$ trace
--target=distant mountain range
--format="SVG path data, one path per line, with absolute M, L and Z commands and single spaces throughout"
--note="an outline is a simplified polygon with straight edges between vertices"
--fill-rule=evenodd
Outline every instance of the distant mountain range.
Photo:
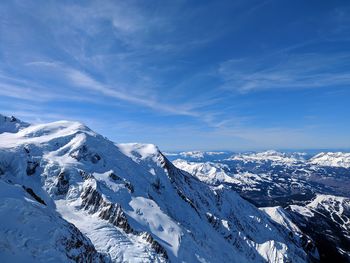
M 273 151 L 245 154 L 202 152 L 180 153 L 174 162 L 169 161 L 176 155 L 162 153 L 154 144 L 117 144 L 96 133 L 81 123 L 64 121 L 34 125 L 23 122 L 14 117 L 0 116 L 0 262 L 316 262 L 328 260 L 331 256 L 339 262 L 349 260 L 349 197 L 347 193 L 349 174 L 347 154 L 324 154 L 310 158 L 301 153 L 282 153 Z M 344 193 L 341 198 L 336 193 Z
M 229 187 L 247 200 L 259 207 L 282 225 L 291 226 L 296 226 L 305 234 L 313 239 L 319 251 L 321 262 L 350 262 L 350 219 L 350 153 L 344 152 L 323 152 L 313 155 L 297 152 L 288 152 L 266 151 L 254 153 L 229 153 L 222 159 L 205 159 L 206 154 L 202 154 L 203 158 L 195 160 L 192 156 L 183 155 L 182 159 L 176 159 L 172 161 L 178 168 L 188 172 L 200 180 L 210 185 L 224 185 Z

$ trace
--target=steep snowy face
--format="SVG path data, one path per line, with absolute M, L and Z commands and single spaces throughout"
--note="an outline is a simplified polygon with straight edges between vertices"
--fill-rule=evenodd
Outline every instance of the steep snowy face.
M 75 226 L 62 219 L 60 215 L 40 198 L 31 188 L 18 185 L 6 180 L 0 180 L 0 262 L 109 262 L 109 258 L 97 252 L 90 240 L 85 237 Z M 8 172 L 4 172 L 1 176 L 12 177 Z
M 134 153 L 133 159 L 141 165 L 155 168 L 153 169 L 160 178 L 166 178 L 166 181 L 158 180 L 154 186 L 157 190 L 157 196 L 163 199 L 165 194 L 170 192 L 167 188 L 175 188 L 177 193 L 188 205 L 180 210 L 188 216 L 176 215 L 176 219 L 182 225 L 187 225 L 193 236 L 200 239 L 205 238 L 207 234 L 215 230 L 211 237 L 212 241 L 218 233 L 225 239 L 227 243 L 232 244 L 233 249 L 238 249 L 237 256 L 243 253 L 242 261 L 284 261 L 288 259 L 284 256 L 295 255 L 295 261 L 305 260 L 305 253 L 300 249 L 301 245 L 291 238 L 286 234 L 288 230 L 282 226 L 281 228 L 276 228 L 266 215 L 244 200 L 234 192 L 221 184 L 216 186 L 210 186 L 199 181 L 187 173 L 178 169 L 170 162 L 165 157 L 160 151 L 149 151 L 148 159 L 137 151 L 133 151 Z M 170 211 L 175 210 L 178 205 L 172 207 L 174 203 L 165 202 L 156 198 L 156 196 L 152 196 L 166 210 Z M 296 250 L 288 245 L 292 239 L 292 243 L 300 245 Z M 125 148 L 129 149 L 130 145 L 118 145 L 125 153 Z M 213 244 L 212 247 L 219 251 L 226 251 Z M 141 148 L 153 149 L 157 149 L 149 145 L 146 145 Z M 203 223 L 203 218 L 209 223 L 210 227 Z M 278 249 L 274 248 L 278 244 L 282 246 Z M 211 262 L 217 261 L 217 259 L 211 258 Z M 229 256 L 230 260 L 238 260 Z M 132 151 L 128 150 L 128 154 Z M 176 200 L 176 198 L 170 200 Z
M 8 132 L 10 133 L 14 133 L 21 129 L 22 128 L 30 126 L 28 125 L 30 124 L 21 121 L 12 116 L 10 117 L 4 116 L 0 114 L 0 133 Z
M 303 154 L 280 154 L 273 151 L 268 154 L 254 154 L 254 158 L 241 156 L 234 158 L 212 162 L 191 162 L 179 159 L 173 162 L 177 167 L 188 172 L 200 180 L 210 185 L 215 186 L 222 184 L 233 189 L 246 199 L 257 205 L 274 221 L 290 230 L 291 235 L 309 254 L 311 258 L 320 258 L 322 263 L 331 261 L 344 262 L 350 261 L 349 216 L 349 167 L 346 167 L 344 157 L 348 154 L 342 153 L 319 154 L 309 161 Z M 280 156 L 293 156 L 299 161 L 281 161 Z M 313 159 L 318 159 L 319 157 L 324 158 L 328 162 L 313 162 Z M 334 194 L 347 196 L 345 197 L 334 196 Z M 287 211 L 282 208 L 287 206 Z
M 350 238 L 350 199 L 348 198 L 336 196 L 328 195 L 317 195 L 315 199 L 306 206 L 308 209 L 317 211 L 324 214 L 326 213 L 329 214 L 331 219 L 338 224 L 341 228 L 345 230 L 348 238 Z
M 294 205 L 287 206 L 287 211 L 291 219 L 299 226 L 302 231 L 312 237 L 319 249 L 321 261 L 324 262 L 350 262 L 350 254 L 349 250 L 350 244 L 350 198 L 328 195 L 317 195 L 314 200 L 304 206 Z
M 298 227 L 296 223 L 293 222 L 290 216 L 286 210 L 279 206 L 274 207 L 265 207 L 260 209 L 265 212 L 272 221 L 276 222 L 277 227 L 282 227 L 289 230 L 288 235 L 291 239 L 292 238 L 299 244 L 307 251 L 311 258 L 317 262 L 320 258 L 318 249 L 317 249 L 315 241 L 311 237 L 307 235 Z
M 26 127 L 15 133 L 0 133 L 0 182 L 6 182 L 12 186 L 21 185 L 35 199 L 39 206 L 44 206 L 48 213 L 59 214 L 67 221 L 73 223 L 82 234 L 91 240 L 92 244 L 98 252 L 104 254 L 114 262 L 164 262 L 169 260 L 173 262 L 281 262 L 306 262 L 307 255 L 299 244 L 285 234 L 284 228 L 276 227 L 266 214 L 247 202 L 225 185 L 207 185 L 185 172 L 178 169 L 153 145 L 131 144 L 115 144 L 79 123 L 63 121 Z M 70 253 L 68 248 L 61 248 L 66 253 Z M 51 226 L 51 220 L 46 223 Z M 0 258 L 5 256 L 0 252 Z M 55 229 L 59 226 L 52 224 Z M 7 191 L 3 191 L 8 198 Z
M 312 164 L 313 164 L 321 166 L 340 167 L 346 168 L 350 168 L 350 153 L 336 152 L 322 152 L 313 157 L 308 161 Z

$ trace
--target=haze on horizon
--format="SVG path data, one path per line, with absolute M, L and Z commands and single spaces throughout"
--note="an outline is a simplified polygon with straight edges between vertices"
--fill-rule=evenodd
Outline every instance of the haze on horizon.
M 43 1 L 6 0 L 0 2 L 0 114 L 17 116 L 26 122 L 46 122 L 64 119 L 84 122 L 92 129 L 117 142 L 147 142 L 156 144 L 164 151 L 197 150 L 315 149 L 350 149 L 350 1 L 242 1 L 139 1 Z

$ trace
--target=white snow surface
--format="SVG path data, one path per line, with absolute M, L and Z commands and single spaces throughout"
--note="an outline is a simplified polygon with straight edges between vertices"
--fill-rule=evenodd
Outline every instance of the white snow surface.
M 316 155 L 309 160 L 310 164 L 315 164 L 321 166 L 341 167 L 346 168 L 350 168 L 350 153 L 338 152 L 323 152 Z
M 21 128 L 28 127 L 29 125 L 29 124 L 18 120 L 14 117 L 12 116 L 10 117 L 4 116 L 0 114 L 0 133 L 2 133 L 6 132 L 11 133 L 18 132 Z
M 225 182 L 228 183 L 235 183 L 240 184 L 240 181 L 228 175 L 226 172 L 229 168 L 227 165 L 218 163 L 208 162 L 190 162 L 182 159 L 178 159 L 173 161 L 173 163 L 176 167 L 189 173 L 195 176 L 202 181 L 211 184 L 217 184 Z
M 306 262 L 306 254 L 296 243 L 284 234 L 285 225 L 278 229 L 266 213 L 260 210 L 223 185 L 209 185 L 178 169 L 166 159 L 156 146 L 148 144 L 115 144 L 81 124 L 76 122 L 61 121 L 52 123 L 24 127 L 12 133 L 4 132 L 0 134 L 0 182 L 15 185 L 24 185 L 31 188 L 47 205 L 43 209 L 54 216 L 44 222 L 50 234 L 51 229 L 61 228 L 57 225 L 61 219 L 57 220 L 59 214 L 66 220 L 72 223 L 88 238 L 99 252 L 107 254 L 113 262 L 165 262 L 166 258 L 155 250 L 151 243 L 144 239 L 144 234 L 136 233 L 148 233 L 164 249 L 170 262 Z M 135 232 L 128 232 L 101 218 L 100 213 L 111 204 L 121 208 L 130 226 Z M 97 206 L 89 210 L 83 210 L 83 193 L 89 188 L 102 197 Z M 47 238 L 48 232 L 43 231 L 42 235 L 37 235 L 35 243 L 26 243 L 22 246 L 33 248 L 40 245 L 45 246 L 51 244 Z M 1 235 L 0 241 L 3 246 L 18 243 L 15 248 L 21 251 L 21 235 L 13 242 L 8 241 L 6 235 Z M 22 200 L 20 211 L 41 206 L 33 201 Z M 8 224 L 14 230 L 18 221 L 7 222 L 2 215 L 2 225 Z M 2 191 L 3 200 L 11 199 L 10 191 Z M 0 259 L 7 259 L 11 252 L 0 251 Z M 4 216 L 13 203 L 5 202 L 6 209 L 0 209 Z M 24 222 L 22 227 L 29 231 L 33 224 Z M 52 251 L 52 256 L 55 260 L 56 254 Z M 45 257 L 44 251 L 39 257 Z M 8 238 L 13 236 L 9 231 Z
M 81 234 L 76 228 L 60 217 L 56 211 L 36 201 L 21 187 L 2 180 L 0 180 L 0 262 L 75 262 L 74 257 L 87 252 L 84 248 L 78 246 L 77 240 L 81 240 L 92 247 L 92 245 L 89 240 L 83 238 Z M 89 258 L 91 262 L 99 262 L 96 258 Z M 84 259 L 80 256 L 83 261 Z
M 350 209 L 350 199 L 345 197 L 318 194 L 313 201 L 306 205 L 311 210 L 315 210 L 319 212 L 325 212 L 330 213 L 331 219 L 339 224 L 345 231 L 350 231 L 350 219 L 349 215 Z
M 190 162 L 185 160 L 179 159 L 172 161 L 176 167 L 189 173 L 207 184 L 212 185 L 216 185 L 226 183 L 230 183 L 238 185 L 247 189 L 255 189 L 255 187 L 260 181 L 264 180 L 260 175 L 252 173 L 247 172 L 237 173 L 233 173 L 228 165 L 223 164 L 219 163 L 207 162 Z
M 271 161 L 272 163 L 290 165 L 295 164 L 297 163 L 306 160 L 302 157 L 306 154 L 302 153 L 298 153 L 288 154 L 280 152 L 273 150 L 263 151 L 265 152 L 251 153 L 234 155 L 227 160 L 234 160 L 248 162 L 258 162 Z

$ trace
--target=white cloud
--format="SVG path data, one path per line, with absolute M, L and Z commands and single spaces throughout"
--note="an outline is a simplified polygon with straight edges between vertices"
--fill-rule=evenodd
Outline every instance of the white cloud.
M 223 82 L 223 87 L 228 90 L 237 91 L 245 93 L 258 90 L 279 89 L 292 89 L 332 87 L 341 86 L 346 86 L 350 85 L 350 67 L 346 64 L 350 57 L 348 54 L 292 54 L 290 55 L 282 54 L 257 58 L 250 58 L 224 61 L 218 68 L 218 73 Z

